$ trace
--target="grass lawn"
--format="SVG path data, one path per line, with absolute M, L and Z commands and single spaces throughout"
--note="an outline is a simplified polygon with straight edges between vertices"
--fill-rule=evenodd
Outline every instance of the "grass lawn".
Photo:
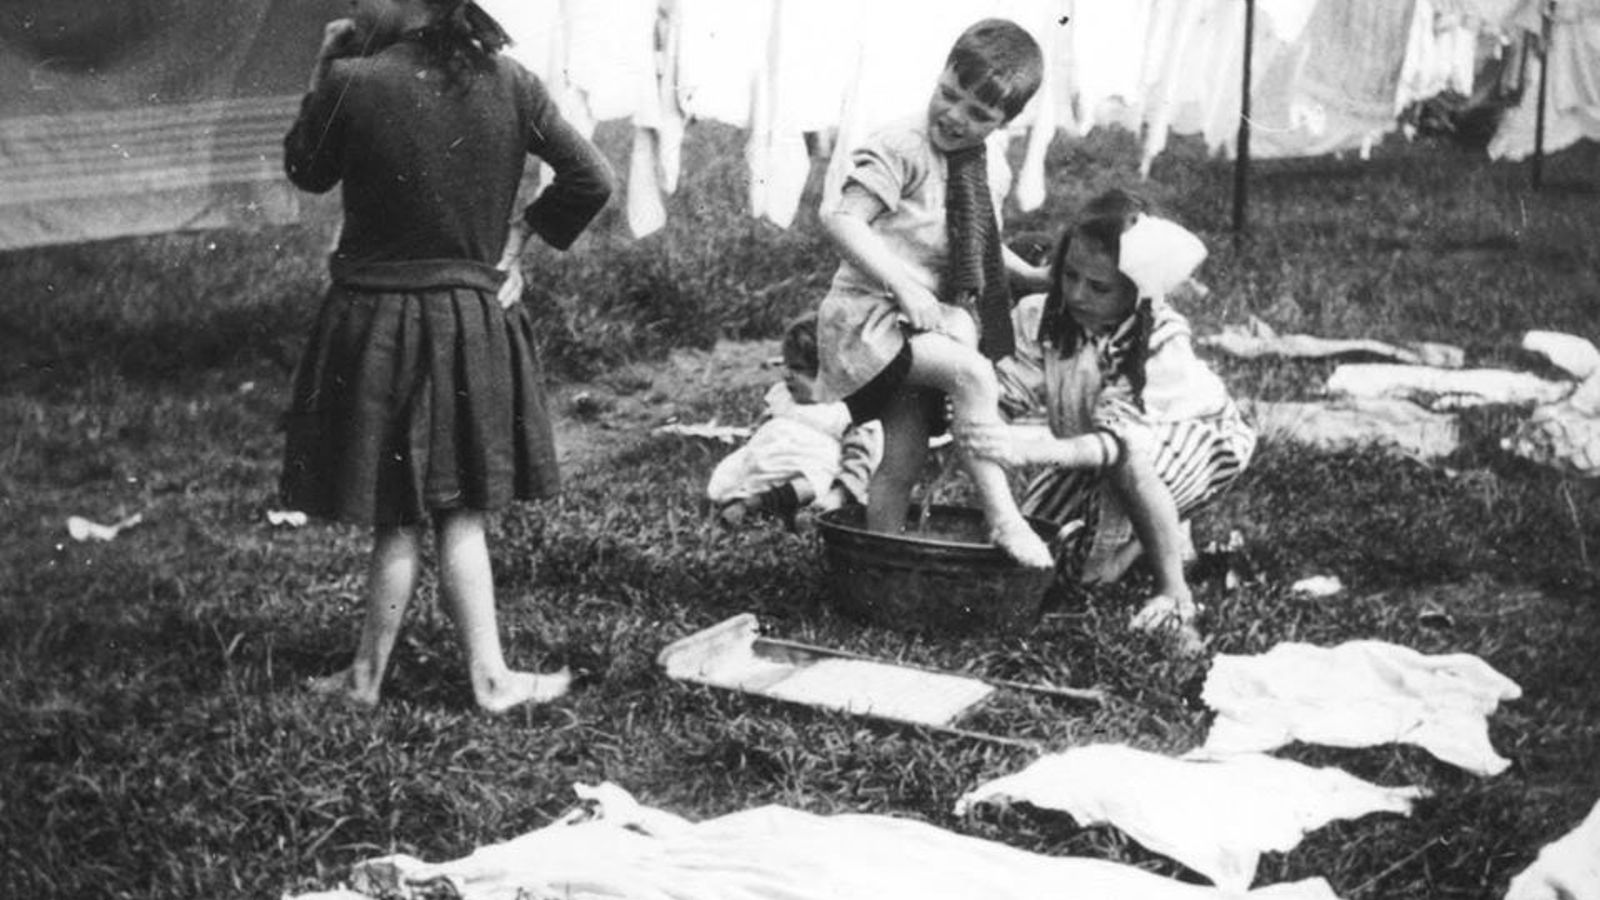
M 532 253 L 535 292 L 573 464 L 561 500 L 499 515 L 492 540 L 504 634 L 514 664 L 543 667 L 570 660 L 585 676 L 568 699 L 494 719 L 474 714 L 451 629 L 425 580 L 380 708 L 362 713 L 317 700 L 301 684 L 346 662 L 360 610 L 366 536 L 355 528 L 270 526 L 289 373 L 322 284 L 332 209 L 314 203 L 304 225 L 255 234 L 215 233 L 131 239 L 0 255 L 0 897 L 263 897 L 336 885 L 354 861 L 389 851 L 442 860 L 543 825 L 570 805 L 573 781 L 613 780 L 647 803 L 698 818 L 775 802 L 813 811 L 890 813 L 1048 853 L 1094 856 L 1193 878 L 1111 829 L 1021 810 L 955 818 L 952 801 L 979 781 L 1021 768 L 1030 754 L 674 684 L 653 663 L 663 644 L 738 612 L 755 611 L 776 635 L 931 666 L 1110 690 L 1116 700 L 1098 711 L 1035 699 L 996 709 L 983 727 L 1061 747 L 1102 740 L 1179 753 L 1204 739 L 1208 716 L 1197 695 L 1207 660 L 1176 661 L 1123 627 L 1143 581 L 1097 593 L 1081 615 L 1048 618 L 1027 636 L 922 637 L 856 624 L 833 613 L 821 581 L 817 535 L 763 526 L 730 533 L 708 522 L 698 497 L 722 446 L 650 433 L 661 420 L 749 422 L 771 375 L 752 365 L 767 348 L 716 343 L 771 339 L 784 319 L 818 301 L 834 262 L 809 211 L 787 232 L 744 218 L 734 137 L 697 127 L 668 230 L 634 241 L 613 209 L 571 254 Z M 1256 576 L 1231 590 L 1215 579 L 1200 586 L 1211 653 L 1260 653 L 1282 641 L 1388 640 L 1431 653 L 1477 653 L 1525 691 L 1491 718 L 1491 741 L 1514 765 L 1497 777 L 1472 777 L 1408 746 L 1342 750 L 1293 745 L 1283 755 L 1433 792 L 1412 814 L 1336 823 L 1262 862 L 1258 885 L 1320 874 L 1345 898 L 1497 897 L 1542 844 L 1572 828 L 1600 798 L 1600 488 L 1507 457 L 1498 443 L 1524 411 L 1496 406 L 1463 414 L 1464 449 L 1435 468 L 1375 451 L 1327 454 L 1269 440 L 1240 484 L 1195 523 L 1199 543 L 1240 531 Z M 1258 314 L 1282 331 L 1458 343 L 1473 365 L 1530 367 L 1517 345 L 1526 329 L 1557 329 L 1600 340 L 1600 165 L 1584 146 L 1548 159 L 1545 191 L 1531 192 L 1526 169 L 1439 141 L 1389 142 L 1370 159 L 1263 162 L 1251 182 L 1251 237 L 1235 244 L 1228 232 L 1232 167 L 1180 142 L 1142 187 L 1209 242 L 1206 307 L 1189 310 L 1201 333 Z M 1075 205 L 1106 186 L 1135 183 L 1136 144 L 1124 134 L 1056 144 L 1047 207 L 1010 218 L 1014 228 L 1055 230 Z M 1238 395 L 1272 400 L 1313 397 L 1328 363 L 1213 360 Z M 109 522 L 137 511 L 145 521 L 110 543 L 76 543 L 64 529 L 69 514 Z M 1327 600 L 1293 596 L 1287 585 L 1314 574 L 1338 574 L 1348 590 Z M 621 163 L 619 132 L 604 146 Z

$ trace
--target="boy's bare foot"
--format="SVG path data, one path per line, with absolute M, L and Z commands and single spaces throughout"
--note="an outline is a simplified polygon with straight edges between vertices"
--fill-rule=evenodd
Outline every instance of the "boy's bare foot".
M 379 699 L 379 687 L 375 684 L 365 683 L 365 679 L 359 678 L 354 666 L 330 675 L 311 678 L 306 682 L 306 686 L 311 692 L 366 707 L 375 707 Z
M 1013 522 L 1003 525 L 994 526 L 990 533 L 991 540 L 1022 566 L 1030 568 L 1041 568 L 1046 569 L 1054 567 L 1054 559 L 1047 545 L 1026 521 L 1019 517 Z
M 497 715 L 524 703 L 546 703 L 565 695 L 570 688 L 572 677 L 570 668 L 564 666 L 559 672 L 546 674 L 512 671 L 507 673 L 503 678 L 490 680 L 480 689 L 475 689 L 477 703 L 481 710 Z

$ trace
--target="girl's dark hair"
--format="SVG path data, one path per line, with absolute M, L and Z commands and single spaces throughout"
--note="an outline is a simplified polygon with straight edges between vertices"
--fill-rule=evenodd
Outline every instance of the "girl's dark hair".
M 1061 287 L 1061 275 L 1067 253 L 1074 239 L 1084 240 L 1103 249 L 1114 263 L 1120 260 L 1121 236 L 1139 216 L 1150 211 L 1150 205 L 1140 197 L 1118 189 L 1112 189 L 1097 196 L 1084 207 L 1086 217 L 1068 228 L 1056 246 L 1051 259 L 1049 288 L 1040 325 L 1040 339 L 1055 342 L 1062 352 L 1070 354 L 1079 350 L 1089 337 L 1067 309 Z M 1136 297 L 1135 311 L 1136 323 L 1132 336 L 1130 351 L 1113 374 L 1125 375 L 1133 389 L 1135 405 L 1142 411 L 1149 343 L 1153 328 L 1153 304 L 1151 298 L 1137 296 L 1137 286 L 1119 270 L 1116 275 L 1121 286 Z
M 807 313 L 792 321 L 786 328 L 781 347 L 781 351 L 785 364 L 809 375 L 816 375 L 820 367 L 817 332 L 817 317 L 815 313 Z
M 427 6 L 438 14 L 432 23 L 411 33 L 409 37 L 418 42 L 435 62 L 454 78 L 486 68 L 492 56 L 512 43 L 510 36 L 496 20 L 473 0 L 425 0 Z

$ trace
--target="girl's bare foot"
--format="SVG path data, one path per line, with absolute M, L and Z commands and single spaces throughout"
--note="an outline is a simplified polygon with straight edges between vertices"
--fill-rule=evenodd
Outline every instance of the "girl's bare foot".
M 311 678 L 306 683 L 307 688 L 313 693 L 338 699 L 365 707 L 375 706 L 379 699 L 379 689 L 378 685 L 358 676 L 354 666 L 331 675 Z
M 569 667 L 563 667 L 560 671 L 548 674 L 510 671 L 500 678 L 487 679 L 481 687 L 475 686 L 476 701 L 481 710 L 497 715 L 524 703 L 546 703 L 565 695 L 570 688 L 572 677 Z
M 1048 569 L 1054 567 L 1054 560 L 1047 545 L 1024 519 L 1019 517 L 1012 522 L 991 527 L 990 539 L 1023 567 Z

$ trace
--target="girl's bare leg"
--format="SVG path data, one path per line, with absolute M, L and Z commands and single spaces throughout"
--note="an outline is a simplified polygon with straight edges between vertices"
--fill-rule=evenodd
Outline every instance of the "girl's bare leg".
M 898 534 L 906 527 L 910 496 L 920 476 L 927 455 L 930 425 L 925 416 L 923 395 L 914 389 L 897 394 L 884 411 L 882 417 L 884 444 L 882 457 L 869 482 L 866 509 L 868 530 Z
M 1127 459 L 1112 471 L 1111 484 L 1123 503 L 1152 570 L 1157 593 L 1132 619 L 1131 626 L 1137 630 L 1170 633 L 1180 654 L 1190 655 L 1203 651 L 1204 645 L 1193 623 L 1198 613 L 1182 568 L 1182 532 L 1177 508 L 1170 492 L 1156 473 L 1153 453 L 1138 440 L 1127 441 Z
M 416 586 L 420 569 L 420 545 L 418 531 L 413 528 L 394 527 L 376 529 L 369 567 L 366 609 L 354 660 L 348 668 L 332 675 L 311 680 L 309 687 L 315 692 L 338 696 L 363 705 L 373 705 L 378 702 L 383 678 L 403 621 L 405 611 Z
M 987 426 L 1000 424 L 999 403 L 1000 389 L 991 364 L 975 350 L 944 335 L 924 333 L 912 337 L 912 365 L 907 377 L 908 384 L 942 390 L 950 397 L 955 413 L 954 431 L 959 436 L 963 425 Z M 995 543 L 1024 566 L 1047 569 L 1053 565 L 1053 559 L 1045 543 L 1028 524 L 1016 504 L 1004 469 L 994 461 L 964 451 L 959 456 L 975 486 Z
M 1127 458 L 1111 471 L 1111 482 L 1125 508 L 1150 565 L 1159 593 L 1185 604 L 1192 600 L 1192 593 L 1182 571 L 1182 535 L 1178 511 L 1170 492 L 1155 470 L 1153 454 L 1136 439 L 1126 442 Z
M 546 702 L 564 694 L 571 683 L 568 671 L 546 675 L 511 670 L 506 664 L 498 633 L 492 572 L 488 550 L 485 515 L 479 511 L 455 510 L 441 514 L 437 522 L 441 587 L 464 649 L 473 691 L 478 707 L 495 714 L 526 702 Z

